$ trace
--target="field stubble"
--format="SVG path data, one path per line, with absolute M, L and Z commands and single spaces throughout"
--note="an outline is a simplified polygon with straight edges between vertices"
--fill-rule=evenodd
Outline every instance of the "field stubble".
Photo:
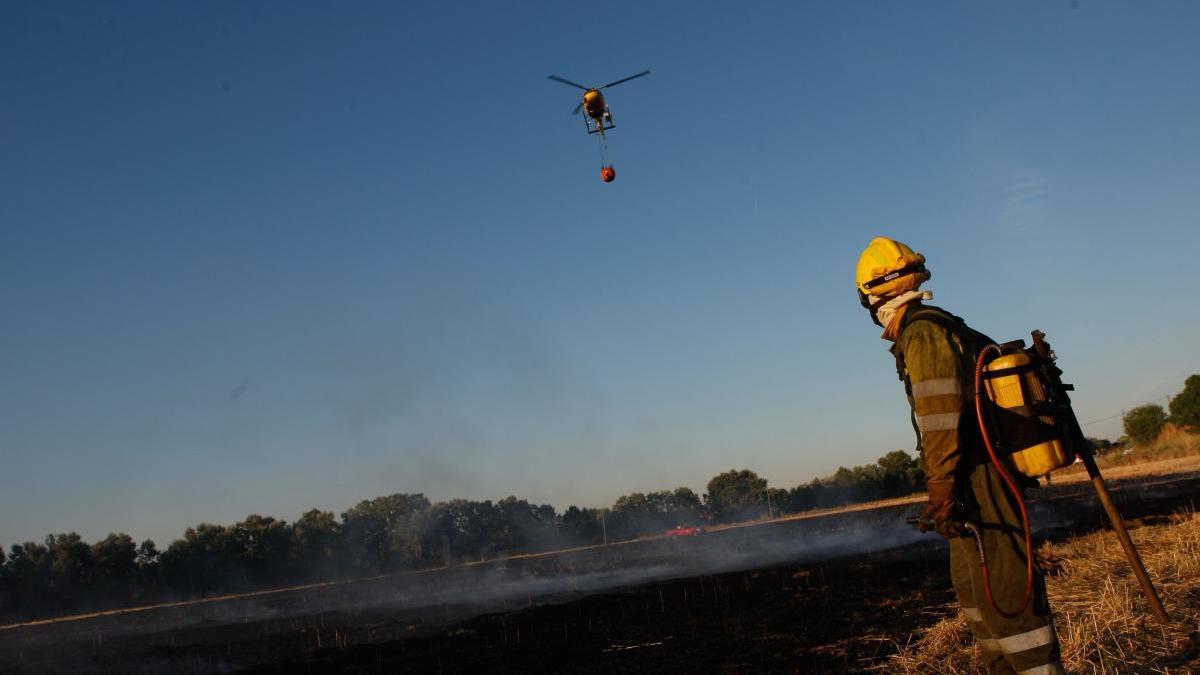
M 1064 668 L 1070 673 L 1156 673 L 1171 675 L 1200 672 L 1200 513 L 1186 511 L 1167 517 L 1144 519 L 1153 523 L 1130 532 L 1173 622 L 1164 628 L 1153 619 L 1126 559 L 1111 532 L 1101 531 L 1055 543 L 1043 544 L 1038 557 L 1049 572 L 1048 590 L 1063 651 Z M 935 623 L 877 667 L 880 672 L 968 674 L 983 673 L 978 649 L 971 638 L 963 613 Z

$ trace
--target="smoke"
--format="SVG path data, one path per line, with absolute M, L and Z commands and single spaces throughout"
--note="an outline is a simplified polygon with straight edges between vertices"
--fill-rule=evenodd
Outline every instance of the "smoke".
M 412 334 L 333 345 L 313 369 L 323 413 L 317 434 L 338 451 L 341 460 L 329 468 L 341 493 L 423 492 L 438 500 L 448 495 L 478 498 L 498 488 L 502 494 L 517 493 L 542 502 L 556 495 L 546 494 L 546 486 L 559 484 L 568 465 L 598 461 L 587 453 L 602 450 L 607 431 L 607 398 L 592 376 L 552 339 L 521 318 L 490 309 L 469 320 L 453 315 L 435 317 Z M 541 465 L 536 479 L 513 467 Z M 315 490 L 335 494 L 330 488 L 318 485 Z M 563 462 L 566 452 L 573 452 L 571 463 Z
M 427 634 L 480 614 L 511 611 L 539 604 L 557 603 L 654 582 L 778 566 L 822 562 L 848 556 L 899 549 L 920 542 L 941 546 L 939 537 L 921 534 L 903 522 L 913 508 L 912 504 L 809 518 L 785 519 L 719 529 L 689 537 L 648 539 L 469 563 L 439 569 L 401 573 L 199 601 L 22 628 L 0 627 L 0 669 L 24 668 L 29 672 L 74 672 L 97 669 L 99 663 L 114 664 L 123 672 L 179 671 L 183 659 L 191 672 L 221 672 L 251 665 L 255 659 L 292 658 L 340 639 L 343 645 Z M 1056 487 L 1056 493 L 1032 504 L 1034 520 L 1044 531 L 1093 525 L 1097 514 L 1084 484 Z M 1154 487 L 1175 500 L 1188 498 L 1193 483 L 1172 483 Z M 242 652 L 261 655 L 225 658 L 227 642 L 249 646 Z M 1149 509 L 1154 505 L 1130 499 L 1128 516 Z M 393 626 L 371 639 L 369 626 Z M 1118 488 L 1115 497 L 1126 500 Z
M 809 519 L 776 521 L 753 526 L 733 527 L 684 538 L 633 541 L 548 554 L 532 554 L 420 572 L 401 573 L 344 582 L 319 583 L 291 589 L 188 602 L 142 610 L 104 613 L 87 619 L 0 630 L 0 668 L 16 663 L 13 657 L 42 659 L 35 670 L 67 672 L 95 669 L 90 659 L 121 659 L 125 671 L 177 670 L 178 664 L 141 661 L 137 655 L 148 650 L 152 658 L 161 658 L 165 645 L 212 643 L 215 639 L 236 641 L 303 630 L 318 621 L 343 621 L 343 627 L 360 625 L 364 617 L 421 626 L 428 631 L 487 612 L 504 611 L 659 581 L 791 563 L 813 562 L 842 556 L 897 547 L 921 540 L 922 536 L 904 524 L 901 508 Z M 189 663 L 188 669 L 215 673 L 240 666 L 216 658 Z

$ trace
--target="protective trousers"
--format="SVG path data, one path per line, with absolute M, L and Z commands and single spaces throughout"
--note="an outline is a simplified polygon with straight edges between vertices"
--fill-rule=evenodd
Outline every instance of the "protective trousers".
M 951 541 L 951 575 L 956 594 L 982 652 L 988 673 L 1032 675 L 1063 674 L 1059 646 L 1047 599 L 1044 576 L 1040 569 L 1034 568 L 1034 594 L 1030 605 L 1017 617 L 1010 619 L 1000 615 L 988 600 L 974 538 L 965 536 Z M 1011 612 L 1021 604 L 1026 589 L 1026 556 L 1025 543 L 1018 509 L 995 467 L 988 462 L 971 469 L 969 484 L 978 512 L 974 516 L 980 523 L 994 598 L 999 607 Z

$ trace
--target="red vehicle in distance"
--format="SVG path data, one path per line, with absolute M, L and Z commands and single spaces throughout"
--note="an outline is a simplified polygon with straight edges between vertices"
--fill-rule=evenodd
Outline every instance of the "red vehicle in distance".
M 676 528 L 666 531 L 665 536 L 670 537 L 676 537 L 695 536 L 703 533 L 704 531 L 703 527 L 697 526 L 680 526 Z

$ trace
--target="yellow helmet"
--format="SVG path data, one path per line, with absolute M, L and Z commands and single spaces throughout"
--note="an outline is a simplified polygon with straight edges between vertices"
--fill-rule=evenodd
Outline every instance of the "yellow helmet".
M 907 245 L 887 237 L 875 237 L 859 257 L 856 273 L 856 283 L 861 299 L 865 304 L 867 295 L 882 298 L 892 297 L 904 292 L 916 289 L 932 276 L 925 267 L 925 259 L 923 255 L 915 252 Z

